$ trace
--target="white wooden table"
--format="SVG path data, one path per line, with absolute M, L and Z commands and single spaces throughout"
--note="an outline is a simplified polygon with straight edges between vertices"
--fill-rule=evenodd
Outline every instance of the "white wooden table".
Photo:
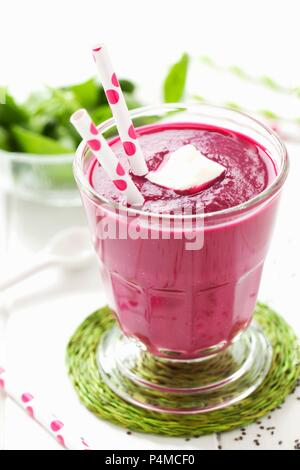
M 105 303 L 95 262 L 86 271 L 66 274 L 54 269 L 38 275 L 7 294 L 2 300 L 2 308 L 8 316 L 0 316 L 0 362 L 5 359 L 10 372 L 46 403 L 48 407 L 65 420 L 75 422 L 78 433 L 89 439 L 96 449 L 218 449 L 219 445 L 224 449 L 294 449 L 295 440 L 300 438 L 300 389 L 292 396 L 287 399 L 282 409 L 272 413 L 271 419 L 265 418 L 260 425 L 254 424 L 248 427 L 242 440 L 236 440 L 241 434 L 240 430 L 196 439 L 166 438 L 135 433 L 127 435 L 125 430 L 98 420 L 79 404 L 66 375 L 64 364 L 65 348 L 68 339 L 78 324 L 92 311 Z M 290 145 L 291 171 L 283 198 L 275 234 L 265 270 L 259 299 L 267 302 L 285 316 L 300 336 L 299 290 L 300 272 L 300 228 L 299 201 L 300 147 Z M 48 241 L 50 237 L 63 228 L 86 223 L 82 209 L 57 209 L 18 200 L 2 195 L 0 203 L 0 232 L 1 276 L 5 277 L 11 271 L 21 266 Z M 42 429 L 25 415 L 11 400 L 1 398 L 0 403 L 0 449 L 60 449 L 59 445 Z M 259 448 L 253 441 L 261 434 Z M 276 426 L 274 434 L 265 428 Z

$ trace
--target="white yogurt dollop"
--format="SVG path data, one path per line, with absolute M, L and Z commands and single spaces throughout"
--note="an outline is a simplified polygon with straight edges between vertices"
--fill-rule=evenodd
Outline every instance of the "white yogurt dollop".
M 191 144 L 183 146 L 172 153 L 168 157 L 156 171 L 149 172 L 146 177 L 149 181 L 165 188 L 172 189 L 178 192 L 192 194 L 207 188 L 225 175 L 226 168 L 218 163 L 211 160 L 205 156 Z

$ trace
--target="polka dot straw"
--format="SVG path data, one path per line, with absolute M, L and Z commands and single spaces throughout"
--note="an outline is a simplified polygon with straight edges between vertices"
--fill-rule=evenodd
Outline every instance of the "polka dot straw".
M 107 49 L 105 45 L 98 45 L 93 48 L 93 55 L 102 84 L 104 89 L 114 117 L 123 146 L 133 173 L 140 176 L 148 173 L 148 170 L 140 144 L 136 137 L 133 125 L 129 113 L 124 96 L 120 87 L 118 79 L 112 65 Z
M 88 113 L 85 109 L 81 109 L 72 114 L 70 121 L 81 136 L 86 142 L 107 174 L 111 179 L 116 187 L 122 194 L 129 204 L 135 206 L 139 206 L 143 204 L 144 198 L 133 182 L 130 176 L 125 170 L 102 135 L 101 135 L 92 121 Z
M 37 397 L 27 391 L 18 391 L 11 384 L 5 369 L 0 366 L 0 390 L 16 402 L 28 415 L 28 416 L 36 421 L 61 445 L 66 449 L 71 450 L 91 450 L 91 448 L 84 439 L 84 438 L 74 435 L 73 427 L 61 421 L 53 414 L 47 410 Z

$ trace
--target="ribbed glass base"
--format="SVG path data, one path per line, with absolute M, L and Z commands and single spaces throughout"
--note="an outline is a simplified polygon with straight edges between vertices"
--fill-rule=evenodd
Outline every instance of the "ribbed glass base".
M 226 407 L 243 399 L 249 395 L 262 383 L 270 368 L 272 356 L 272 348 L 261 330 L 256 324 L 252 324 L 234 343 L 226 349 L 209 356 L 191 360 L 166 359 L 157 357 L 147 352 L 142 344 L 125 336 L 117 326 L 108 331 L 102 338 L 98 351 L 98 361 L 101 374 L 106 383 L 114 392 L 125 400 L 143 408 L 165 413 L 186 414 L 202 413 Z

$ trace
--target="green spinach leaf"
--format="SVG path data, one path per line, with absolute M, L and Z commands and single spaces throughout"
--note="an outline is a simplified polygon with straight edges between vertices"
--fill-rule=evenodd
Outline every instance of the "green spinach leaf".
M 189 57 L 187 53 L 184 53 L 178 62 L 175 63 L 170 69 L 166 78 L 164 82 L 163 89 L 163 96 L 165 102 L 177 102 L 181 100 L 184 94 L 187 76 L 189 61 Z
M 62 154 L 69 153 L 73 152 L 73 149 L 63 145 L 55 140 L 48 137 L 42 136 L 16 125 L 11 128 L 13 137 L 20 151 L 33 154 L 45 154 L 49 155 L 56 154 Z

